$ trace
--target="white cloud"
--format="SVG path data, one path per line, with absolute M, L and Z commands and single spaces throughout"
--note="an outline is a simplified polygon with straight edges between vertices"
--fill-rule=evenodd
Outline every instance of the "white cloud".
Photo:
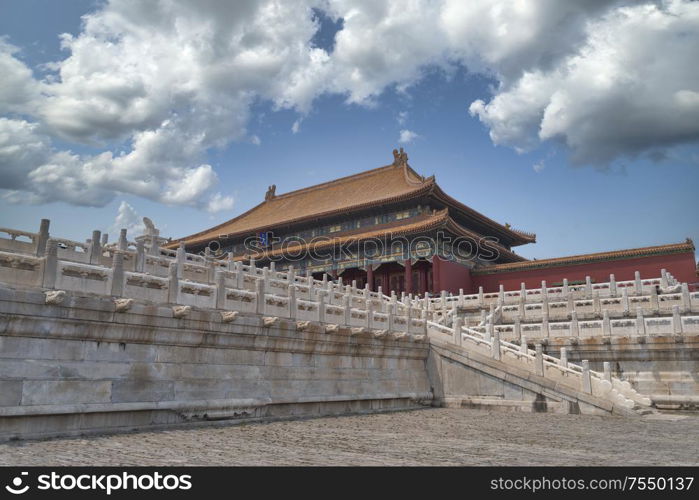
M 300 130 L 301 119 L 296 119 L 292 125 L 291 130 L 293 134 L 297 134 Z
M 127 238 L 131 241 L 135 237 L 144 233 L 145 229 L 142 218 L 138 214 L 132 205 L 123 200 L 122 200 L 119 206 L 117 214 L 113 223 L 109 229 L 109 233 L 116 242 L 121 229 L 127 229 Z
M 699 67 L 696 63 L 696 49 L 699 45 L 699 3 L 672 1 L 661 5 L 645 4 L 615 9 L 587 25 L 585 43 L 550 69 L 536 68 L 528 70 L 510 86 L 499 90 L 490 102 L 475 101 L 469 110 L 489 127 L 493 142 L 522 149 L 531 149 L 546 140 L 561 141 L 567 146 L 575 163 L 605 166 L 616 159 L 699 140 Z
M 234 204 L 234 198 L 229 196 L 224 196 L 219 193 L 215 193 L 209 200 L 207 206 L 207 212 L 214 213 L 225 210 L 231 210 Z
M 398 141 L 400 143 L 408 143 L 421 136 L 418 135 L 418 134 L 410 130 L 404 129 L 400 131 L 400 135 Z
M 542 160 L 540 160 L 533 165 L 533 170 L 537 173 L 539 173 L 544 170 L 545 166 L 545 162 Z
M 699 141 L 699 71 L 695 49 L 699 44 L 699 2 L 676 0 L 637 2 L 629 0 L 592 0 L 576 2 L 553 0 L 420 0 L 387 0 L 219 1 L 194 2 L 177 0 L 146 5 L 128 0 L 111 0 L 83 18 L 82 32 L 61 37 L 67 58 L 46 66 L 57 72 L 40 82 L 20 59 L 18 49 L 0 40 L 0 169 L 0 187 L 6 200 L 38 203 L 58 200 L 76 204 L 102 206 L 124 193 L 164 203 L 228 210 L 233 199 L 217 191 L 217 172 L 205 161 L 208 150 L 227 147 L 234 141 L 260 142 L 246 130 L 253 103 L 259 100 L 300 113 L 291 130 L 296 133 L 318 95 L 339 92 L 351 103 L 373 105 L 388 87 L 407 92 L 432 67 L 448 69 L 460 64 L 496 79 L 493 94 L 471 102 L 468 110 L 487 127 L 493 142 L 523 151 L 536 148 L 545 140 L 566 144 L 574 162 L 604 166 L 618 159 L 652 151 L 660 159 L 673 145 Z M 310 43 L 319 27 L 311 7 L 322 8 L 333 19 L 343 18 L 343 28 L 337 32 L 331 54 Z M 57 147 L 66 141 L 93 146 L 99 152 L 88 156 Z M 406 128 L 407 112 L 397 115 L 403 144 L 418 136 Z

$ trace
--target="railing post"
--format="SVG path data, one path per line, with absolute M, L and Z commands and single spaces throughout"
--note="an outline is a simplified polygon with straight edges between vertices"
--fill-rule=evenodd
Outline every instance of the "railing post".
M 643 287 L 640 273 L 639 271 L 635 271 L 634 276 L 635 274 L 635 285 L 634 283 L 635 291 L 635 295 L 639 296 L 643 294 Z
M 478 291 L 478 302 L 480 307 L 483 307 L 484 305 L 484 298 L 483 287 L 481 286 L 479 286 Z
M 520 294 L 518 309 L 519 316 L 523 319 L 526 317 L 526 309 L 525 305 L 526 301 L 526 292 L 523 293 L 525 294 Z
M 314 286 L 314 280 L 312 274 L 313 273 L 308 272 L 307 278 L 307 282 L 308 294 L 309 300 L 313 300 Z
M 499 288 L 498 297 L 500 301 L 501 305 L 505 303 L 505 298 L 504 285 L 500 283 Z
M 234 255 L 232 251 L 229 251 L 227 255 L 227 267 L 228 271 L 234 271 L 235 267 Z
M 577 313 L 575 310 L 571 312 L 570 331 L 570 335 L 573 337 L 579 337 L 579 327 L 577 315 Z
M 636 309 L 636 330 L 638 335 L 645 335 L 646 332 L 644 316 L 643 315 L 642 307 L 638 306 Z
M 501 360 L 501 350 L 500 333 L 498 330 L 494 330 L 493 335 L 491 346 L 491 355 L 493 359 L 497 360 Z
M 295 279 L 295 271 L 293 265 L 289 265 L 287 273 L 287 279 L 288 283 L 293 283 Z
M 342 298 L 342 305 L 344 309 L 344 322 L 345 326 L 350 326 L 351 320 L 351 298 L 349 293 L 345 293 Z
M 585 297 L 588 299 L 592 298 L 592 285 L 590 276 L 586 276 L 585 281 L 586 281 L 585 288 Z
M 290 283 L 288 286 L 288 317 L 291 319 L 295 319 L 297 315 L 296 287 L 294 283 Z
M 51 289 L 55 288 L 56 278 L 57 280 L 58 264 L 57 254 L 58 250 L 58 242 L 52 239 L 48 239 L 46 246 L 46 251 L 44 271 L 42 282 L 43 287 Z
M 217 270 L 215 274 L 216 294 L 216 309 L 225 309 L 226 294 L 225 279 L 225 275 L 223 271 Z
M 564 278 L 563 281 L 562 294 L 563 292 L 563 298 L 567 299 L 569 296 L 569 283 L 567 278 Z
M 122 228 L 121 230 L 120 228 L 120 233 L 117 246 L 118 250 L 122 251 L 126 251 L 128 247 L 127 233 L 127 229 L 126 228 Z
M 370 329 L 372 328 L 373 320 L 373 303 L 370 299 L 366 301 L 366 326 L 369 330 Z
M 458 305 L 461 307 L 463 307 L 464 303 L 464 293 L 463 288 L 460 288 L 459 291 Z
M 141 273 L 145 272 L 146 259 L 145 252 L 144 244 L 142 240 L 137 242 L 136 253 L 136 262 L 135 271 Z
M 630 312 L 630 305 L 628 293 L 628 289 L 627 287 L 623 287 L 622 292 L 622 302 L 623 312 L 624 316 L 628 316 Z
M 546 300 L 548 299 L 547 288 L 547 284 L 545 280 L 542 280 L 541 283 L 541 289 L 540 294 L 541 292 L 542 301 Z
M 519 316 L 514 317 L 514 333 L 515 337 L 519 339 L 521 336 L 521 321 Z
M 603 367 L 604 379 L 611 383 L 612 382 L 612 378 L 611 363 L 607 361 L 606 361 L 604 362 L 603 363 Z
M 524 282 L 521 282 L 520 291 L 521 302 L 523 303 L 523 304 L 527 302 L 527 295 L 526 286 Z
M 525 353 L 523 354 L 528 354 L 528 348 L 527 339 L 525 335 L 521 335 L 520 342 L 520 352 Z
M 544 366 L 543 351 L 543 347 L 541 343 L 537 343 L 535 346 L 535 370 L 536 374 L 540 376 L 544 376 Z
M 264 278 L 257 278 L 255 282 L 256 294 L 256 313 L 262 315 L 265 311 L 265 282 Z
M 603 336 L 611 336 L 611 323 L 608 309 L 604 309 L 603 312 L 603 318 L 602 322 L 603 330 Z
M 668 275 L 666 269 L 661 269 L 661 286 L 662 288 L 666 288 L 669 286 L 668 283 Z
M 180 243 L 176 251 L 176 256 L 175 260 L 177 265 L 178 274 L 178 278 L 183 278 L 184 267 L 186 260 L 186 253 L 185 246 L 184 242 L 180 242 Z
M 682 282 L 681 286 L 682 306 L 683 312 L 687 313 L 691 311 L 691 302 L 689 288 L 687 282 Z
M 123 295 L 124 275 L 123 254 L 118 251 L 113 254 L 112 262 L 111 285 L 111 295 L 115 297 L 120 297 Z
M 681 335 L 683 331 L 682 324 L 682 320 L 680 314 L 680 309 L 678 305 L 674 305 L 672 308 L 672 322 L 673 334 Z
M 318 296 L 318 319 L 319 323 L 325 323 L 325 292 L 326 294 L 325 290 L 323 293 L 319 293 Z
M 94 230 L 92 233 L 92 239 L 89 248 L 89 264 L 98 265 L 100 264 L 101 248 L 100 238 L 101 232 L 98 230 Z
M 615 298 L 617 294 L 617 290 L 615 276 L 614 274 L 610 274 L 609 280 L 609 284 L 610 296 Z
M 567 351 L 566 347 L 561 347 L 560 350 L 560 365 L 565 368 L 569 367 L 568 366 L 568 362 Z
M 582 392 L 584 392 L 588 394 L 592 394 L 592 390 L 591 375 L 589 365 L 589 360 L 582 360 L 581 364 L 582 366 L 582 373 L 581 388 Z
M 599 316 L 601 313 L 601 303 L 599 291 L 594 291 L 593 294 L 593 310 L 596 316 Z
M 486 332 L 485 339 L 489 342 L 491 342 L 493 337 L 493 333 L 494 327 L 493 323 L 490 321 L 486 323 Z
M 49 233 L 50 221 L 49 219 L 41 219 L 39 231 L 37 239 L 35 243 L 36 246 L 35 251 L 35 255 L 39 257 L 43 256 L 45 254 L 47 245 L 50 235 Z
M 453 340 L 456 345 L 462 346 L 463 342 L 462 332 L 463 318 L 457 316 L 454 320 L 453 327 L 454 331 L 454 335 Z
M 551 336 L 550 335 L 549 326 L 549 317 L 548 304 L 546 301 L 542 306 L 542 331 L 545 335 L 547 337 Z
M 177 264 L 173 261 L 169 266 L 169 272 L 168 295 L 168 302 L 175 305 L 178 301 L 179 283 L 177 271 Z
M 651 308 L 655 313 L 659 312 L 659 299 L 656 287 L 651 285 L 650 290 L 650 302 Z
M 575 309 L 575 301 L 572 294 L 568 293 L 567 300 L 566 311 L 569 316 Z

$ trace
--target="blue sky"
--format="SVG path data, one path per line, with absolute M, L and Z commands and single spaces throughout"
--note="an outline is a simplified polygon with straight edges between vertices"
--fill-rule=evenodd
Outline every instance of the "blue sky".
M 677 242 L 689 237 L 699 242 L 699 131 L 691 126 L 699 84 L 695 74 L 679 74 L 676 88 L 627 87 L 641 99 L 649 92 L 666 93 L 687 107 L 687 127 L 662 124 L 684 121 L 684 114 L 646 116 L 634 108 L 637 98 L 623 100 L 624 87 L 606 93 L 583 110 L 575 108 L 577 88 L 562 78 L 559 64 L 571 71 L 582 68 L 574 46 L 566 53 L 549 55 L 550 45 L 532 38 L 528 52 L 499 56 L 512 45 L 493 45 L 488 36 L 462 42 L 475 52 L 454 57 L 461 42 L 451 24 L 445 28 L 451 38 L 446 49 L 428 33 L 415 33 L 415 46 L 400 54 L 406 31 L 384 33 L 332 8 L 310 29 L 320 29 L 309 39 L 308 30 L 287 34 L 307 39 L 297 64 L 273 74 L 283 85 L 251 82 L 244 99 L 225 83 L 231 78 L 247 79 L 240 69 L 207 87 L 207 100 L 171 97 L 172 109 L 153 105 L 188 141 L 198 125 L 214 140 L 197 144 L 198 151 L 166 158 L 183 164 L 173 172 L 148 155 L 142 156 L 144 178 L 173 175 L 154 190 L 140 191 L 115 178 L 108 189 L 103 178 L 96 186 L 79 184 L 94 169 L 79 170 L 108 150 L 115 157 L 138 151 L 137 134 L 166 128 L 152 119 L 113 129 L 106 119 L 94 125 L 94 116 L 80 116 L 80 103 L 91 92 L 111 98 L 124 88 L 123 79 L 108 92 L 67 82 L 77 74 L 94 75 L 88 55 L 128 41 L 133 26 L 106 16 L 110 9 L 127 8 L 90 1 L 57 2 L 28 0 L 1 2 L 0 33 L 14 51 L 11 57 L 31 70 L 34 83 L 49 80 L 43 94 L 54 92 L 58 99 L 10 109 L 1 114 L 16 123 L 37 124 L 36 133 L 50 141 L 49 166 L 63 158 L 50 156 L 65 150 L 75 155 L 54 177 L 31 174 L 37 166 L 0 161 L 0 172 L 28 172 L 25 180 L 1 186 L 0 226 L 35 231 L 41 218 L 51 218 L 53 234 L 82 241 L 94 229 L 115 232 L 115 220 L 122 205 L 122 220 L 133 224 L 136 216 L 150 216 L 167 236 L 181 237 L 231 218 L 262 201 L 268 184 L 276 184 L 278 194 L 392 162 L 391 149 L 404 146 L 414 169 L 425 176 L 434 174 L 444 191 L 491 218 L 537 234 L 538 243 L 517 249 L 524 257 L 541 258 Z M 560 14 L 567 20 L 577 16 L 597 22 L 598 35 L 636 14 L 630 10 L 622 20 L 613 11 Z M 679 37 L 699 17 L 681 2 L 668 2 L 667 9 L 678 9 L 688 24 L 677 27 Z M 315 76 L 326 69 L 305 57 L 314 46 L 334 65 L 322 78 Z M 102 28 L 84 28 L 81 15 L 102 11 Z M 290 93 L 282 78 L 298 81 L 297 68 L 307 69 L 301 76 L 310 83 Z M 594 39 L 571 21 L 564 38 Z M 61 99 L 76 107 L 76 122 L 67 127 Z M 546 110 L 522 108 L 521 102 L 541 100 L 546 88 Z M 58 35 L 71 32 L 74 43 L 62 51 Z M 206 178 L 195 197 L 185 188 L 200 183 L 195 173 Z M 530 126 L 534 115 L 538 139 L 520 131 Z M 83 55 L 70 76 L 66 60 Z M 217 116 L 217 103 L 239 110 Z M 380 13 L 388 23 L 399 16 L 390 9 Z M 415 138 L 400 144 L 401 131 L 411 131 Z M 209 201 L 218 194 L 222 209 L 215 211 Z M 638 19 L 651 22 L 655 13 L 645 11 Z M 479 100 L 491 107 L 474 111 L 473 103 Z M 248 78 L 254 78 L 268 66 L 256 66 Z M 353 30 L 378 38 L 349 37 Z M 375 60 L 385 52 L 391 65 Z M 347 34 L 335 50 L 337 33 Z M 677 37 L 670 33 L 660 41 L 670 43 Z M 114 60 L 114 73 L 127 75 Z M 115 161 L 108 169 L 130 168 Z M 629 44 L 640 34 L 629 29 Z M 210 76 L 211 67 L 193 67 Z M 556 109 L 563 118 L 549 119 Z M 568 93 L 569 100 L 550 98 Z M 73 181 L 81 187 L 70 193 Z M 237 125 L 212 123 L 227 120 Z M 52 68 L 40 65 L 58 61 Z

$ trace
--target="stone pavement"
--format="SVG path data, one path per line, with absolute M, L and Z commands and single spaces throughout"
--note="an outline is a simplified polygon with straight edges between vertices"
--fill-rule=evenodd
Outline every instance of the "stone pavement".
M 113 435 L 85 438 L 0 444 L 0 465 L 155 465 L 512 465 L 601 465 L 699 465 L 696 437 L 699 433 L 699 415 L 677 416 L 664 415 L 638 419 L 573 415 L 500 413 L 463 409 L 427 409 L 415 411 L 228 426 Z

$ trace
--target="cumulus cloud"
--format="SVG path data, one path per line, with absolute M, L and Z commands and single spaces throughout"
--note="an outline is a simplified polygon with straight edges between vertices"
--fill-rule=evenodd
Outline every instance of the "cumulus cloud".
M 122 200 L 119 206 L 117 214 L 113 223 L 109 229 L 109 233 L 116 238 L 119 234 L 121 229 L 127 229 L 127 238 L 132 241 L 135 236 L 142 235 L 145 231 L 145 227 L 142 219 L 132 205 L 123 200 Z
M 536 162 L 533 166 L 533 170 L 537 173 L 539 173 L 544 170 L 545 166 L 545 162 L 543 160 Z
M 675 1 L 663 6 L 648 4 L 615 9 L 586 27 L 587 38 L 582 46 L 550 69 L 535 68 L 527 71 L 512 85 L 499 91 L 489 103 L 479 100 L 470 105 L 470 111 L 488 126 L 493 142 L 529 150 L 544 140 L 557 140 L 566 144 L 575 163 L 605 165 L 622 156 L 634 156 L 648 150 L 669 147 L 679 143 L 699 140 L 699 67 L 696 63 L 696 49 L 699 45 L 699 4 Z
M 460 65 L 493 78 L 492 94 L 463 105 L 488 128 L 492 142 L 524 151 L 537 148 L 543 141 L 555 141 L 566 146 L 574 163 L 604 166 L 618 159 L 649 152 L 661 159 L 673 145 L 699 141 L 699 69 L 694 48 L 699 46 L 699 3 L 685 0 L 591 0 L 575 2 L 552 0 L 447 0 L 381 0 L 225 1 L 193 2 L 182 0 L 144 4 L 127 0 L 110 0 L 83 18 L 81 33 L 60 38 L 67 57 L 48 66 L 53 72 L 40 81 L 20 59 L 20 49 L 0 40 L 0 187 L 6 200 L 28 202 L 62 201 L 101 207 L 124 193 L 164 203 L 193 206 L 210 211 L 231 209 L 233 198 L 217 191 L 218 176 L 206 159 L 207 152 L 240 141 L 260 142 L 246 130 L 253 103 L 262 100 L 299 113 L 292 129 L 295 133 L 319 94 L 344 94 L 348 103 L 372 106 L 389 87 L 405 92 L 434 67 L 448 69 Z M 330 53 L 312 43 L 320 24 L 314 8 L 340 24 Z M 397 114 L 402 143 L 417 137 L 406 126 L 407 112 Z M 56 144 L 75 143 L 73 151 Z M 88 144 L 97 153 L 82 154 Z
M 207 211 L 214 213 L 225 210 L 229 210 L 234 206 L 234 201 L 233 197 L 228 196 L 224 196 L 219 193 L 215 193 L 209 200 L 207 206 Z
M 408 143 L 421 136 L 418 135 L 418 134 L 410 130 L 404 129 L 400 131 L 400 135 L 398 141 L 400 143 Z

